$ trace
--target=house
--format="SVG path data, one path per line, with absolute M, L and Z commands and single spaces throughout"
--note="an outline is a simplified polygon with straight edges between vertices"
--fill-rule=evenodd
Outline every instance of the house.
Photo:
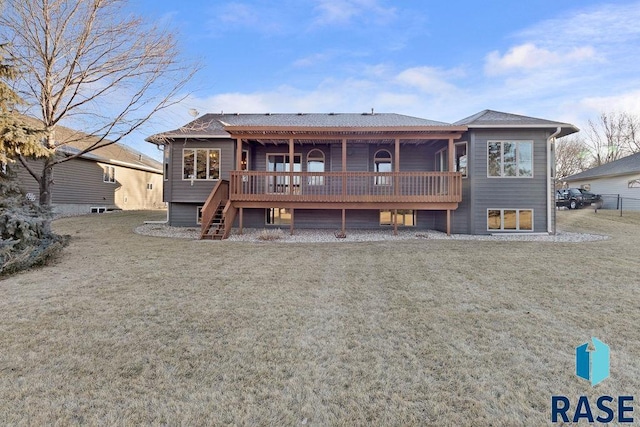
M 511 232 L 553 232 L 553 148 L 555 139 L 578 131 L 570 124 L 486 110 L 452 124 L 397 114 L 374 113 L 356 114 L 207 114 L 180 128 L 149 137 L 147 141 L 164 146 L 164 199 L 169 206 L 168 221 L 173 226 L 202 226 L 203 237 L 225 238 L 233 228 L 253 227 L 324 228 L 343 231 L 348 228 L 396 228 L 436 229 L 451 233 L 484 234 Z
M 52 201 L 54 214 L 72 214 L 98 212 L 110 210 L 127 210 L 156 209 L 165 207 L 162 197 L 163 180 L 161 163 L 122 144 L 118 143 L 102 147 L 65 162 L 56 165 L 53 170 Z M 80 133 L 71 129 L 57 126 L 56 135 L 63 139 L 73 134 L 75 141 L 58 147 L 56 155 L 69 157 L 82 151 L 93 143 L 94 137 L 75 138 Z M 16 162 L 9 167 L 17 173 L 17 178 L 22 188 L 36 200 L 39 193 L 38 183 L 20 163 Z M 28 165 L 39 175 L 42 171 L 42 160 L 28 160 Z
M 640 153 L 636 153 L 609 163 L 604 164 L 568 177 L 563 180 L 571 187 L 583 188 L 595 193 L 603 195 L 604 208 L 608 208 L 615 209 L 619 208 L 620 199 L 629 199 L 629 203 L 625 203 L 625 209 L 629 209 L 640 210 Z

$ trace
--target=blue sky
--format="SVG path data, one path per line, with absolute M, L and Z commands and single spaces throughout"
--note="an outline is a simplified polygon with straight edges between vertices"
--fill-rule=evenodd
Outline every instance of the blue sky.
M 640 1 L 541 1 L 523 2 L 503 1 L 481 2 L 472 1 L 306 0 L 187 1 L 141 0 L 130 3 L 136 13 L 151 21 L 174 28 L 185 56 L 199 60 L 204 67 L 190 85 L 187 100 L 156 117 L 142 132 L 125 140 L 130 146 L 159 158 L 156 148 L 140 140 L 151 133 L 177 128 L 191 120 L 190 109 L 206 112 L 359 112 L 370 111 L 399 113 L 452 123 L 486 108 L 568 122 L 584 128 L 586 121 L 604 111 L 626 111 L 640 115 Z

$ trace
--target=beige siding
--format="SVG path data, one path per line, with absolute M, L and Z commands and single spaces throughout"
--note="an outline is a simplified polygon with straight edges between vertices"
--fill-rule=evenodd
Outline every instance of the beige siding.
M 107 164 L 84 159 L 74 159 L 55 166 L 53 172 L 52 201 L 55 206 L 66 205 L 81 205 L 106 207 L 112 209 L 134 210 L 141 209 L 153 209 L 165 207 L 162 198 L 162 174 L 149 172 L 122 166 L 114 166 L 116 183 L 107 183 L 103 182 L 104 169 Z M 20 165 L 14 165 L 18 180 L 24 191 L 39 194 L 38 184 L 32 176 Z M 42 167 L 42 161 L 29 161 L 30 165 L 35 169 L 36 173 L 41 173 Z M 147 184 L 151 184 L 153 189 L 147 190 Z

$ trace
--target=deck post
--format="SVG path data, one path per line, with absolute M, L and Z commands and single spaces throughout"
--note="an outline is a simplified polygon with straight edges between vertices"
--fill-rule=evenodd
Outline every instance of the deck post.
M 341 232 L 343 236 L 346 232 L 346 209 L 342 209 L 342 223 Z
M 399 138 L 395 138 L 395 154 L 393 171 L 396 172 L 400 172 L 400 140 Z M 400 190 L 399 185 L 399 178 L 397 175 L 394 180 L 394 194 L 398 196 Z
M 295 209 L 294 208 L 290 208 L 290 213 L 291 217 L 290 222 L 290 235 L 294 235 L 294 213 Z
M 346 172 L 347 158 L 347 142 L 346 138 L 342 138 L 342 172 Z M 343 173 L 341 180 L 342 180 L 342 196 L 344 197 L 346 196 L 347 188 L 347 179 L 345 174 Z
M 447 236 L 450 236 L 451 234 L 451 210 L 449 209 L 447 209 L 447 217 L 446 232 Z
M 236 171 L 240 171 L 242 167 L 241 165 L 242 161 L 242 139 L 237 137 L 236 142 Z
M 294 152 L 294 139 L 292 138 L 290 139 L 289 140 L 289 168 L 290 176 L 289 189 L 288 194 L 294 194 L 294 165 L 295 161 Z M 292 211 L 292 216 L 293 214 L 293 209 Z
M 454 142 L 453 138 L 449 138 L 448 143 L 448 150 L 449 154 L 448 159 L 448 169 L 449 173 L 454 171 L 455 161 L 454 163 L 455 155 L 455 149 Z
M 397 236 L 398 232 L 397 219 L 397 209 L 394 209 L 393 212 L 393 218 L 394 232 L 394 236 Z
M 239 209 L 239 235 L 242 235 L 243 233 L 243 209 L 241 206 Z

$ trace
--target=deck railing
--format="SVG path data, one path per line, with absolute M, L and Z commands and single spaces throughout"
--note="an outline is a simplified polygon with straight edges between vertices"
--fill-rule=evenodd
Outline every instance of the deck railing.
M 357 202 L 399 202 L 435 203 L 458 202 L 462 201 L 462 178 L 459 172 L 326 172 L 273 172 L 251 171 L 231 171 L 229 198 L 233 201 L 280 202 L 332 202 L 336 203 Z

